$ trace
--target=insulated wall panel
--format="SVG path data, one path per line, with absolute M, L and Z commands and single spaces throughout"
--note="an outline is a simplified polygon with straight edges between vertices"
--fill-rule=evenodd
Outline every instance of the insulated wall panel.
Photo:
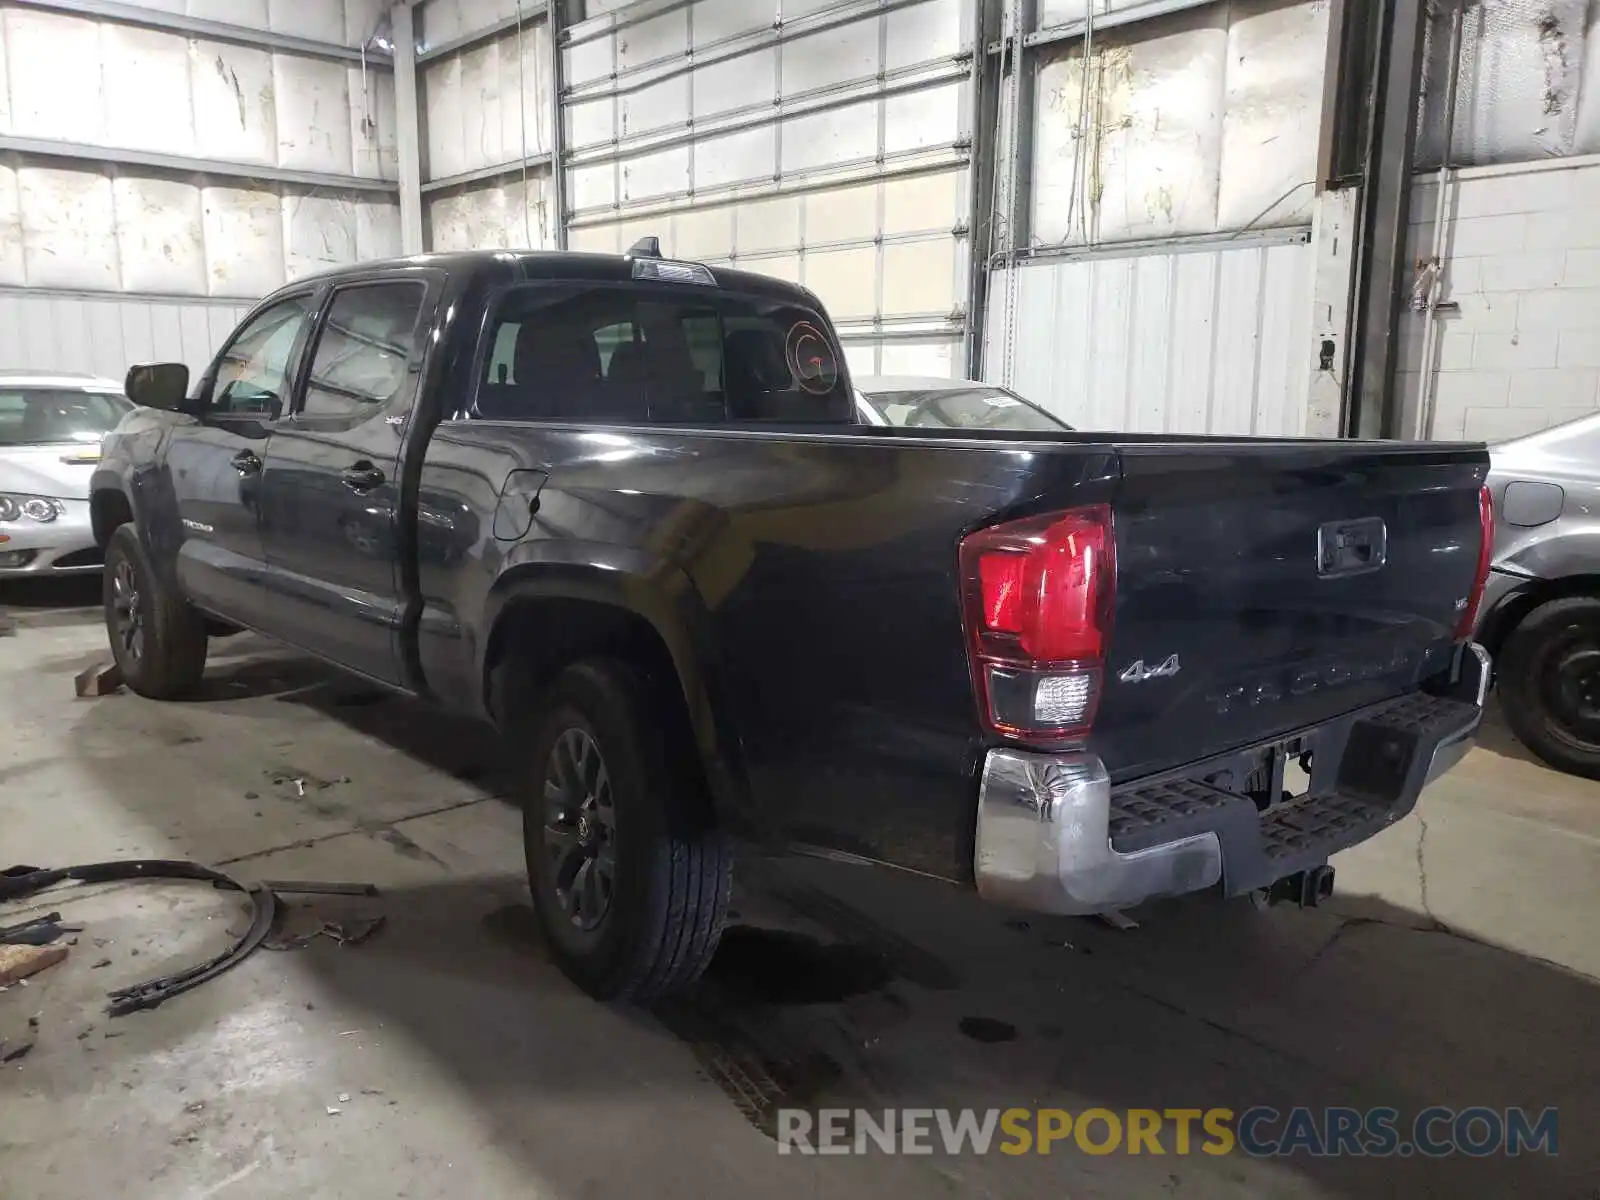
M 374 64 L 365 71 L 342 60 L 277 51 L 75 15 L 13 6 L 0 8 L 0 93 L 0 134 L 118 150 L 133 150 L 373 177 L 392 177 L 393 111 L 392 76 Z M 335 3 L 327 8 L 336 18 L 342 10 Z M 324 32 L 332 32 L 336 22 L 327 19 Z M 235 12 L 236 24 L 252 14 Z
M 1231 0 L 1109 29 L 1095 36 L 1086 80 L 1082 40 L 1042 48 L 1037 68 L 1032 189 L 1032 242 L 1037 247 L 1157 239 L 1234 229 L 1304 225 L 1314 190 L 1314 165 L 1327 37 L 1327 5 L 1309 0 Z
M 548 94 L 548 23 L 530 19 L 520 30 L 511 29 L 492 40 L 427 63 L 422 70 L 421 86 L 426 148 L 426 178 L 435 179 L 511 162 L 549 152 L 551 127 Z
M 985 377 L 1004 382 L 1077 427 L 1092 430 L 1294 437 L 1304 432 L 1309 375 L 1313 249 L 1302 240 L 1242 247 L 1039 260 L 1016 268 L 1015 291 L 1003 268 L 992 274 Z M 1014 321 L 1014 364 L 1009 381 L 1002 376 L 1008 318 Z

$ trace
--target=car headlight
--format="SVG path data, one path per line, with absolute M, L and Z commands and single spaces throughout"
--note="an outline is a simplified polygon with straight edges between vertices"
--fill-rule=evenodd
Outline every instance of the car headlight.
M 65 514 L 66 508 L 62 501 L 54 498 L 0 493 L 0 522 L 14 522 L 24 520 L 39 522 L 52 522 Z

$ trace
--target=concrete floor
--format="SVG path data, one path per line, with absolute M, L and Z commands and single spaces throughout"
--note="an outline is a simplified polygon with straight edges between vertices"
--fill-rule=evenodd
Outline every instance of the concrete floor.
M 529 925 L 507 766 L 487 733 L 371 691 L 248 637 L 215 644 L 205 700 L 160 706 L 126 695 L 75 701 L 70 676 L 103 654 L 104 636 L 81 591 L 21 597 L 18 632 L 0 641 L 0 861 L 58 865 L 130 856 L 192 857 L 252 877 L 377 882 L 388 925 L 367 944 L 259 952 L 234 971 L 149 1013 L 106 1019 L 104 992 L 215 952 L 243 924 L 241 903 L 198 884 L 85 887 L 5 910 L 4 921 L 56 907 L 87 926 L 66 963 L 0 996 L 0 1038 L 39 1016 L 37 1048 L 0 1073 L 0 1196 L 300 1197 L 863 1196 L 1144 1196 L 1599 1195 L 1600 788 L 1535 766 L 1498 730 L 1400 826 L 1338 861 L 1340 893 L 1332 907 L 1309 913 L 1194 901 L 1157 907 L 1131 932 L 1084 920 L 1017 920 L 940 885 L 819 863 L 742 863 L 737 926 L 697 993 L 656 1013 L 601 1006 L 580 995 L 547 961 Z M 1561 1108 L 1561 1155 L 1513 1160 L 1088 1156 L 780 1157 L 761 1126 L 781 1103 L 814 1106 L 1153 1107 L 1520 1105 Z M 362 914 L 374 901 L 292 899 L 295 929 Z M 983 1017 L 1015 1039 L 985 1042 L 961 1032 L 963 1018 Z

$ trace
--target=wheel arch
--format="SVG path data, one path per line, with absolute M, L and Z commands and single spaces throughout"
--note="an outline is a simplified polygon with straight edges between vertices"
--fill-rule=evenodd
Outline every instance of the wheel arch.
M 1480 624 L 1478 639 L 1493 658 L 1498 659 L 1512 633 L 1534 610 L 1552 601 L 1578 596 L 1600 597 L 1600 573 L 1568 575 L 1553 579 L 1530 579 L 1509 591 L 1497 601 Z
M 558 557 L 534 557 L 509 564 L 496 580 L 485 606 L 480 675 L 484 708 L 500 725 L 516 705 L 529 702 L 563 667 L 584 657 L 615 656 L 636 665 L 658 689 L 677 732 L 692 749 L 720 822 L 747 831 L 755 823 L 738 736 L 727 703 L 703 604 L 686 574 L 670 564 L 648 561 L 639 553 L 606 547 L 602 553 L 562 542 Z M 515 675 L 500 669 L 513 659 L 521 665 Z

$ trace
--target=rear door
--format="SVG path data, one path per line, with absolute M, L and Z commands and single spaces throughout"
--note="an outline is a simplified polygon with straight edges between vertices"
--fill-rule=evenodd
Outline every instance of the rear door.
M 274 432 L 261 483 L 264 544 L 276 636 L 378 680 L 399 684 L 404 677 L 396 640 L 401 608 L 400 454 L 424 359 L 426 327 L 440 286 L 437 271 L 396 276 L 392 274 L 337 285 L 322 304 L 299 403 Z
M 1472 590 L 1480 546 L 1479 490 L 1488 468 L 1483 448 L 1345 443 L 1124 443 L 1122 483 L 1114 510 L 1117 562 L 1116 606 L 1093 742 L 1117 779 L 1135 776 L 1271 738 L 1406 691 L 1450 664 L 1455 631 Z
M 173 428 L 165 457 L 182 525 L 177 567 L 185 593 L 199 604 L 255 625 L 262 614 L 262 582 L 265 566 L 260 527 L 261 473 L 272 431 L 289 408 L 290 396 L 310 329 L 315 292 L 307 291 L 278 300 L 251 315 L 237 330 L 202 379 L 197 395 L 204 407 L 200 423 Z

